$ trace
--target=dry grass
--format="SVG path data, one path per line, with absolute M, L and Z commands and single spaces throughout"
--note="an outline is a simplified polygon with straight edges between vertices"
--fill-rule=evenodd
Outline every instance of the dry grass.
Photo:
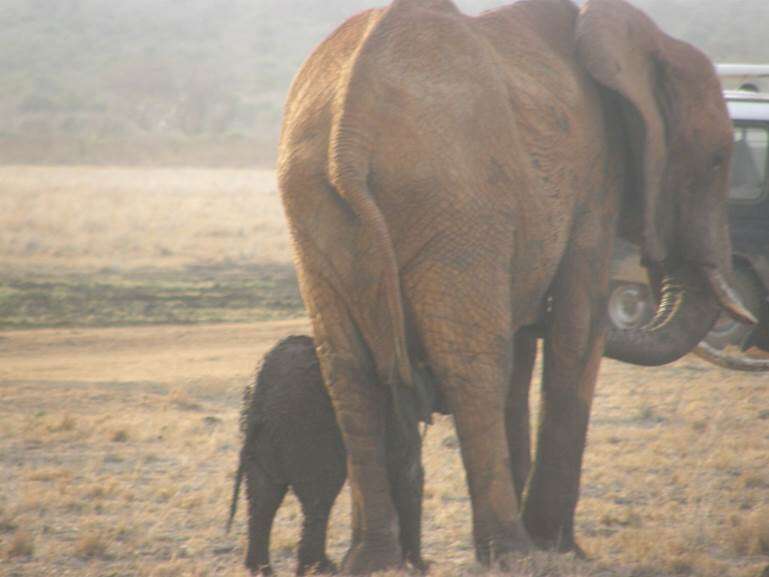
M 87 564 L 89 574 L 176 575 L 239 575 L 245 535 L 243 506 L 231 536 L 223 531 L 238 447 L 237 420 L 241 387 L 248 381 L 255 359 L 280 335 L 305 330 L 303 321 L 237 327 L 153 328 L 154 341 L 146 342 L 144 329 L 83 330 L 75 341 L 66 331 L 39 331 L 3 334 L 4 348 L 0 353 L 2 394 L 0 452 L 7 490 L 0 493 L 0 546 L 19 576 L 51 574 Z M 729 373 L 689 359 L 655 371 L 606 361 L 597 394 L 585 466 L 577 532 L 592 561 L 582 562 L 541 554 L 517 561 L 513 574 L 524 577 L 694 575 L 704 577 L 749 577 L 769 563 L 766 473 L 769 468 L 765 420 L 757 416 L 769 385 L 764 376 Z M 439 418 L 427 435 L 424 456 L 426 471 L 424 547 L 438 577 L 482 574 L 473 561 L 468 500 L 454 431 L 449 418 Z M 279 513 L 273 536 L 274 565 L 282 575 L 291 572 L 301 516 L 297 502 L 290 496 Z M 344 491 L 335 510 L 329 539 L 332 558 L 341 558 L 348 539 L 349 499 Z M 111 352 L 126 371 L 124 377 L 99 359 Z M 21 545 L 10 544 L 35 542 L 33 556 L 16 556 Z M 46 353 L 32 366 L 25 357 L 44 345 Z M 230 343 L 231 353 L 210 351 L 221 342 Z M 137 369 L 153 374 L 157 379 L 135 378 Z M 171 365 L 167 360 L 177 355 L 186 359 Z M 132 368 L 134 358 L 142 360 L 142 367 Z
M 289 243 L 272 171 L 177 169 L 134 170 L 114 168 L 0 167 L 0 329 L 66 326 L 113 326 L 253 321 L 302 316 L 303 311 L 289 257 Z
M 769 556 L 769 506 L 765 505 L 746 514 L 733 516 L 730 521 L 732 526 L 726 533 L 726 540 L 733 552 L 739 555 L 751 556 L 760 555 Z
M 109 546 L 108 538 L 104 533 L 104 528 L 99 529 L 89 529 L 82 534 L 75 544 L 74 551 L 74 555 L 78 558 L 86 560 L 99 558 L 106 559 Z
M 5 553 L 6 559 L 11 560 L 23 557 L 33 557 L 35 549 L 34 544 L 34 536 L 23 530 L 19 530 L 12 537 Z
M 121 443 L 129 441 L 129 433 L 125 430 L 121 429 L 113 432 L 110 438 L 112 442 L 117 442 Z
M 87 270 L 102 268 L 177 267 L 193 263 L 220 262 L 275 263 L 290 261 L 288 237 L 272 171 L 240 170 L 210 170 L 186 168 L 139 170 L 129 168 L 21 167 L 0 167 L 0 267 L 26 268 L 41 267 Z
M 241 392 L 259 355 L 280 336 L 307 330 L 306 320 L 247 324 L 18 331 L 0 333 L 0 574 L 27 577 L 46 575 L 135 575 L 141 577 L 195 577 L 244 574 L 245 513 L 242 504 L 232 534 L 223 533 L 239 443 L 237 422 Z M 769 441 L 766 409 L 769 381 L 765 375 L 734 374 L 688 358 L 664 368 L 646 369 L 605 361 L 599 378 L 577 519 L 577 536 L 592 558 L 588 563 L 549 554 L 518 559 L 510 574 L 520 577 L 637 577 L 675 575 L 706 577 L 757 577 L 769 562 Z M 155 171 L 0 168 L 0 267 L 83 270 L 105 266 L 170 268 L 225 258 L 262 258 L 287 263 L 287 242 L 275 193 L 252 196 L 260 174 L 243 171 Z M 424 457 L 427 472 L 423 547 L 437 577 L 502 575 L 481 570 L 474 562 L 467 491 L 451 419 L 439 418 L 427 434 Z M 273 561 L 279 574 L 291 575 L 301 515 L 296 500 L 290 495 L 279 513 L 273 533 Z M 329 547 L 331 557 L 339 561 L 349 540 L 349 497 L 344 490 L 333 513 Z

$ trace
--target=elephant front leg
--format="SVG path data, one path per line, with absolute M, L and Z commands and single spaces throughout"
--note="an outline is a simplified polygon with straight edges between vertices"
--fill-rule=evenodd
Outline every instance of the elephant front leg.
M 581 468 L 595 383 L 604 345 L 605 296 L 608 291 L 607 271 L 595 270 L 596 259 L 566 258 L 552 290 L 553 306 L 547 325 L 544 347 L 542 395 L 536 457 L 523 510 L 524 523 L 535 544 L 543 548 L 583 555 L 574 537 L 574 516 L 579 494 Z
M 506 427 L 511 470 L 517 498 L 521 502 L 526 483 L 528 479 L 531 467 L 529 391 L 533 369 L 536 357 L 537 337 L 534 330 L 525 328 L 518 331 L 515 338 L 513 372 L 506 407 Z
M 405 396 L 410 400 L 402 409 L 401 419 L 397 419 L 393 410 L 388 413 L 387 432 L 387 451 L 389 476 L 393 498 L 398 515 L 400 531 L 400 541 L 404 563 L 410 563 L 414 569 L 423 573 L 427 571 L 428 565 L 421 557 L 421 527 L 424 472 L 421 460 L 421 446 L 422 442 L 419 432 L 419 423 L 415 411 L 408 409 L 417 405 L 412 391 L 403 390 L 400 394 Z

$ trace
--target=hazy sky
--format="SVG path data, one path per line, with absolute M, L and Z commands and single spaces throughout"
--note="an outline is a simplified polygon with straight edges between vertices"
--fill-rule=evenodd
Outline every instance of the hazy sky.
M 292 77 L 315 46 L 347 17 L 368 7 L 386 5 L 388 0 L 0 0 L 0 135 L 12 138 L 28 135 L 84 140 L 157 138 L 260 138 L 277 133 L 286 92 Z M 769 61 L 766 25 L 769 20 L 769 0 L 632 0 L 670 33 L 700 46 L 716 60 L 756 62 Z M 469 15 L 506 4 L 505 0 L 454 0 Z

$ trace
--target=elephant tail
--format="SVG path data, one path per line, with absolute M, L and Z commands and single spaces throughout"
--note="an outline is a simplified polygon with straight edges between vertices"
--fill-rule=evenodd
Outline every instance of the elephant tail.
M 236 513 L 239 499 L 240 488 L 245 468 L 246 455 L 245 455 L 247 446 L 244 444 L 240 452 L 239 463 L 235 478 L 228 520 L 226 526 L 226 532 L 229 533 L 234 517 Z
M 335 104 L 329 151 L 329 178 L 340 197 L 348 204 L 360 222 L 361 247 L 356 274 L 367 281 L 351 289 L 367 291 L 363 299 L 367 304 L 352 313 L 374 360 L 377 376 L 382 383 L 390 385 L 397 412 L 401 403 L 408 403 L 397 388 L 403 386 L 416 394 L 416 410 L 421 419 L 429 419 L 432 411 L 432 403 L 428 385 L 413 368 L 408 351 L 404 309 L 399 269 L 393 242 L 387 223 L 368 186 L 375 130 L 371 124 L 378 121 L 375 113 L 378 90 L 375 68 L 376 44 L 378 21 L 373 18 L 363 41 L 352 58 L 351 65 L 341 80 Z
M 374 359 L 377 376 L 380 382 L 390 387 L 396 413 L 401 420 L 412 420 L 404 416 L 416 414 L 417 419 L 430 423 L 433 406 L 433 393 L 431 383 L 413 366 L 408 352 L 405 319 L 399 271 L 391 236 L 384 218 L 365 183 L 365 177 L 357 181 L 352 172 L 342 176 L 338 173 L 333 182 L 341 196 L 347 200 L 370 236 L 372 247 L 378 254 L 372 258 L 379 260 L 381 267 L 378 306 L 385 309 L 375 316 L 375 322 L 358 323 Z M 409 394 L 403 395 L 402 387 L 406 388 Z

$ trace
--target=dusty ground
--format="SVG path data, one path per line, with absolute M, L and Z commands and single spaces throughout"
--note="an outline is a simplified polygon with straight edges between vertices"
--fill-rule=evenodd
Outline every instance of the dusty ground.
M 236 309 L 226 297 L 210 309 L 214 321 L 236 317 L 237 323 L 169 325 L 137 314 L 127 323 L 109 309 L 90 326 L 0 331 L 0 576 L 194 576 L 243 574 L 244 512 L 242 505 L 231 535 L 223 533 L 238 450 L 237 417 L 241 393 L 259 356 L 280 336 L 307 330 L 305 319 L 259 321 L 254 309 Z M 651 370 L 605 361 L 599 378 L 577 520 L 578 537 L 593 559 L 587 563 L 541 554 L 521 561 L 513 574 L 524 576 L 760 576 L 769 558 L 769 377 L 723 371 L 690 357 L 667 367 Z M 229 171 L 135 172 L 21 168 L 0 170 L 0 261 L 3 277 L 28 281 L 33 274 L 50 275 L 53 294 L 62 275 L 89 276 L 110 265 L 127 276 L 140 269 L 149 281 L 200 266 L 288 265 L 285 233 L 270 176 Z M 484 574 L 473 561 L 466 489 L 450 418 L 441 418 L 426 437 L 425 555 L 435 561 L 435 576 Z M 293 499 L 282 508 L 273 535 L 274 564 L 280 574 L 290 574 L 300 515 Z M 344 491 L 335 510 L 329 550 L 339 560 L 348 540 L 348 496 Z M 106 224 L 100 232 L 68 204 L 100 208 L 93 219 Z M 61 319 L 61 310 L 43 301 L 39 319 Z M 2 306 L 9 293 L 7 285 L 0 293 L 0 317 L 14 312 Z M 157 244 L 171 248 L 172 255 L 155 254 Z M 251 247 L 241 257 L 235 253 L 243 242 Z M 176 312 L 195 308 L 183 301 Z M 287 277 L 277 291 L 294 281 Z

